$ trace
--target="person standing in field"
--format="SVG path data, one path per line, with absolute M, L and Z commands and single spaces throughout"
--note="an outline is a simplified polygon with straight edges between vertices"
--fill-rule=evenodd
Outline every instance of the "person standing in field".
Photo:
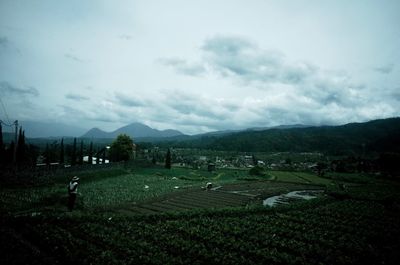
M 68 186 L 68 195 L 69 193 L 68 207 L 69 211 L 72 211 L 76 200 L 77 194 L 78 180 L 80 179 L 76 176 L 74 176 L 71 180 Z

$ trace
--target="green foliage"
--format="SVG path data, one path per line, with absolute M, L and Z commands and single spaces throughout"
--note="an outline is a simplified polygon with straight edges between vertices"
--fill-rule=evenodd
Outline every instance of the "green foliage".
M 64 164 L 65 160 L 65 156 L 64 143 L 64 139 L 62 138 L 60 146 L 60 157 L 59 162 L 60 164 Z
M 397 264 L 399 251 L 400 225 L 400 214 L 396 211 L 391 211 L 379 203 L 349 200 L 337 201 L 328 199 L 277 209 L 263 208 L 211 211 L 144 216 L 135 216 L 101 213 L 69 216 L 65 215 L 24 217 L 3 219 L 2 228 L 7 236 L 2 236 L 2 246 L 7 247 L 11 239 L 13 244 L 9 254 L 19 250 L 18 256 L 30 255 L 31 250 L 22 248 L 25 242 L 20 239 L 24 238 L 40 250 L 52 249 L 34 257 L 37 262 L 49 260 L 68 263 L 93 264 L 269 264 Z M 4 255 L 7 264 L 13 264 L 14 255 Z M 9 231 L 19 231 L 18 236 L 14 235 Z
M 5 155 L 6 155 L 5 151 L 5 147 L 3 139 L 3 135 L 1 121 L 0 124 L 0 166 L 6 163 L 6 159 Z
M 93 160 L 93 142 L 90 142 L 89 152 L 88 157 L 88 163 L 91 164 L 92 164 Z
M 83 163 L 83 140 L 81 140 L 80 148 L 79 157 L 79 164 L 82 165 Z
M 257 165 L 258 166 L 255 166 L 249 170 L 249 174 L 255 176 L 263 176 L 267 175 L 267 173 L 265 169 L 265 168 L 262 167 Z
M 168 149 L 166 154 L 165 163 L 165 168 L 170 169 L 171 169 L 171 154 L 170 149 Z
M 389 118 L 391 119 L 376 120 L 364 123 L 356 123 L 339 126 L 329 126 L 302 128 L 280 129 L 269 129 L 261 131 L 246 131 L 218 136 L 199 136 L 179 141 L 159 143 L 160 146 L 172 146 L 184 148 L 194 148 L 220 150 L 242 152 L 319 152 L 336 155 L 362 154 L 365 152 L 400 152 L 400 118 Z
M 74 138 L 72 149 L 71 160 L 71 164 L 72 166 L 76 165 L 77 158 L 76 153 L 77 148 L 76 143 L 76 138 Z
M 208 209 L 152 215 L 138 215 L 129 210 L 137 203 L 152 200 L 175 191 L 175 186 L 197 189 L 209 180 L 216 184 L 235 183 L 237 177 L 247 175 L 247 171 L 221 169 L 215 174 L 201 170 L 152 168 L 122 167 L 110 170 L 79 173 L 80 181 L 77 210 L 66 214 L 66 185 L 68 178 L 57 178 L 54 186 L 11 189 L 0 188 L 0 244 L 2 248 L 2 261 L 6 264 L 26 264 L 35 252 L 35 264 L 57 263 L 106 264 L 254 264 L 397 264 L 400 251 L 400 216 L 399 205 L 400 186 L 394 182 L 383 180 L 368 184 L 349 185 L 346 195 L 336 199 L 329 197 L 282 207 L 268 208 L 257 206 L 246 208 L 229 208 L 214 210 Z M 312 174 L 297 172 L 271 171 L 267 173 L 277 177 L 277 182 L 237 183 L 231 186 L 243 185 L 247 188 L 252 185 L 258 188 L 271 187 L 271 193 L 281 192 L 294 186 L 290 183 L 278 182 L 283 179 L 301 181 L 306 185 L 322 180 L 329 181 Z M 182 204 L 186 205 L 192 201 L 182 200 Z
M 400 175 L 400 154 L 398 153 L 385 153 L 381 154 L 378 160 L 378 162 L 384 175 L 390 177 L 399 177 Z
M 113 161 L 127 161 L 133 157 L 133 141 L 130 136 L 129 136 L 125 134 L 120 134 L 112 143 L 110 147 L 110 159 Z

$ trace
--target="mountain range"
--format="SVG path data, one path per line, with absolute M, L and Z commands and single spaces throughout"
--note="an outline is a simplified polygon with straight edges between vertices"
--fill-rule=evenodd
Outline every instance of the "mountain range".
M 319 152 L 336 155 L 347 154 L 358 154 L 374 152 L 400 152 L 400 118 L 389 118 L 360 123 L 353 123 L 337 126 L 327 126 L 311 127 L 295 126 L 291 128 L 286 126 L 266 129 L 248 130 L 237 132 L 233 132 L 221 135 L 215 134 L 208 134 L 192 136 L 188 139 L 161 142 L 157 144 L 164 147 L 175 147 L 247 152 Z
M 160 130 L 154 129 L 146 125 L 139 123 L 133 123 L 128 125 L 127 125 L 116 130 L 111 132 L 106 132 L 102 130 L 94 127 L 80 137 L 85 138 L 116 138 L 120 134 L 126 134 L 134 138 L 141 138 L 145 137 L 154 138 L 161 138 L 179 136 L 185 135 L 181 132 L 176 130 L 169 129 L 165 130 Z

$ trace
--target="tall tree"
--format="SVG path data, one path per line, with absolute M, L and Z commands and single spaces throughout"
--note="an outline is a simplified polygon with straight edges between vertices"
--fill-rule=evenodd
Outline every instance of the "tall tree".
M 81 140 L 80 148 L 79 159 L 79 164 L 82 165 L 83 163 L 83 140 Z
M 98 150 L 96 153 L 96 164 L 99 164 L 100 157 L 100 153 Z
M 45 165 L 50 165 L 50 154 L 49 145 L 50 144 L 46 143 L 45 156 L 45 161 L 43 161 L 47 164 Z
M 72 166 L 76 164 L 76 159 L 77 161 L 76 156 L 76 138 L 74 138 L 73 147 L 71 157 L 71 164 Z
M 171 153 L 169 147 L 166 154 L 165 163 L 165 168 L 170 169 L 171 169 Z
M 5 163 L 5 146 L 3 141 L 2 126 L 0 122 L 0 165 L 6 164 Z
M 60 144 L 60 157 L 59 162 L 60 164 L 64 164 L 65 160 L 65 156 L 64 145 L 63 137 Z
M 103 150 L 102 157 L 102 164 L 105 164 L 106 158 L 106 150 Z
M 88 157 L 88 163 L 91 164 L 92 164 L 93 160 L 93 142 L 90 142 L 89 152 Z
M 25 156 L 25 148 L 26 150 L 25 143 L 25 138 L 24 131 L 22 131 L 22 128 L 20 128 L 18 137 L 17 154 L 17 163 L 21 165 L 22 164 L 23 164 L 26 157 Z

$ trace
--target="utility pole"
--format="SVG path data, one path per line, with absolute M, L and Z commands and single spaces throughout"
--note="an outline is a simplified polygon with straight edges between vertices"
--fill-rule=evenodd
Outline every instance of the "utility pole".
M 14 124 L 15 126 L 15 142 L 14 146 L 13 161 L 14 165 L 16 165 L 16 160 L 18 140 L 18 120 L 15 120 Z

